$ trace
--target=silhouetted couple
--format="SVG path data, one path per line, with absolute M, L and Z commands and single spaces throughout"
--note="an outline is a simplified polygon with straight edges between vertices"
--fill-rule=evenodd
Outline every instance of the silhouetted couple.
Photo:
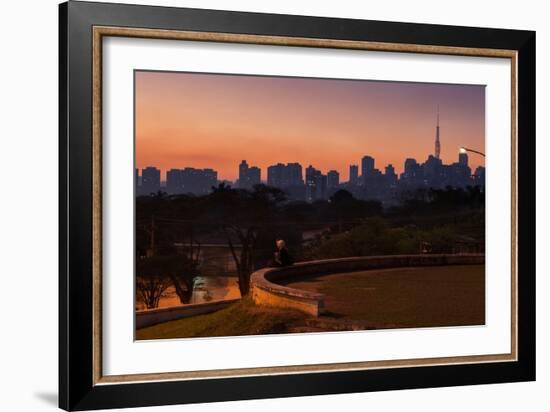
M 293 264 L 293 260 L 288 251 L 285 245 L 285 241 L 281 239 L 276 240 L 276 249 L 273 254 L 273 261 L 271 266 L 276 267 L 281 267 L 288 266 Z

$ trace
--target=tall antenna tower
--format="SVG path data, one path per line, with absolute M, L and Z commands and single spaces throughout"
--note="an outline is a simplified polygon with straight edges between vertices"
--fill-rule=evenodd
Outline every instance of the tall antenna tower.
M 436 131 L 435 150 L 435 156 L 438 160 L 440 157 L 440 135 L 439 116 L 439 107 L 438 105 L 437 112 L 437 122 Z

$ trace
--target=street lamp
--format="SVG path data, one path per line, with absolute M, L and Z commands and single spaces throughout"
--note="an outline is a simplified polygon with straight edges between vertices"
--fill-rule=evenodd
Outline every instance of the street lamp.
M 479 151 L 472 149 L 464 147 L 460 147 L 459 152 L 461 153 L 472 152 L 480 155 L 484 157 L 485 157 L 485 154 Z

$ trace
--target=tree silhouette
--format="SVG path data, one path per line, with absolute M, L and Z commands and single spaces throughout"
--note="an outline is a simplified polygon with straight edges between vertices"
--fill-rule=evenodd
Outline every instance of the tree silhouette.
M 159 267 L 156 263 L 157 259 L 153 257 L 154 258 L 146 258 L 138 260 L 137 265 L 136 282 L 137 292 L 147 309 L 157 308 L 160 299 L 171 283 L 169 278 Z
M 137 262 L 137 272 L 136 279 L 137 289 L 140 296 L 148 309 L 158 307 L 159 301 L 163 294 L 170 285 L 174 286 L 181 303 L 189 303 L 191 298 L 195 279 L 198 275 L 197 266 L 197 261 L 198 253 L 191 248 L 190 255 L 155 256 L 139 259 Z
M 256 247 L 260 233 L 272 224 L 276 219 L 278 214 L 277 205 L 286 200 L 284 192 L 280 189 L 263 185 L 255 185 L 252 191 L 231 188 L 221 183 L 208 197 L 208 206 L 204 209 L 208 211 L 208 217 L 210 221 L 217 222 L 219 228 L 224 235 L 234 260 L 239 280 L 238 282 L 241 295 L 245 296 L 249 293 L 250 285 L 250 276 L 254 269 L 254 260 Z
M 190 302 L 192 297 L 195 281 L 200 272 L 199 271 L 200 244 L 194 245 L 192 237 L 191 242 L 182 255 L 173 256 L 173 267 L 169 267 L 167 273 L 170 278 L 181 303 L 185 304 Z

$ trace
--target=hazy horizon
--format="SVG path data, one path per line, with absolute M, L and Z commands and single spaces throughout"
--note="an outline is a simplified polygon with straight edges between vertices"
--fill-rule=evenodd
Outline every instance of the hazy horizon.
M 356 80 L 297 78 L 243 75 L 135 71 L 136 167 L 140 169 L 149 166 L 159 167 L 163 181 L 167 169 L 187 167 L 217 169 L 219 180 L 235 180 L 238 175 L 238 165 L 243 160 L 262 169 L 262 181 L 267 180 L 267 167 L 273 164 L 298 162 L 305 168 L 311 164 L 324 173 L 330 170 L 338 170 L 341 181 L 348 181 L 350 164 L 360 165 L 362 156 L 369 155 L 376 159 L 375 167 L 383 171 L 387 164 L 392 164 L 397 173 L 402 173 L 405 159 L 411 157 L 422 163 L 434 152 L 435 131 L 438 105 L 440 113 L 441 160 L 446 165 L 457 161 L 459 147 L 463 146 L 485 151 L 485 87 L 481 85 L 460 85 Z M 481 156 L 469 155 L 470 167 L 485 166 Z

